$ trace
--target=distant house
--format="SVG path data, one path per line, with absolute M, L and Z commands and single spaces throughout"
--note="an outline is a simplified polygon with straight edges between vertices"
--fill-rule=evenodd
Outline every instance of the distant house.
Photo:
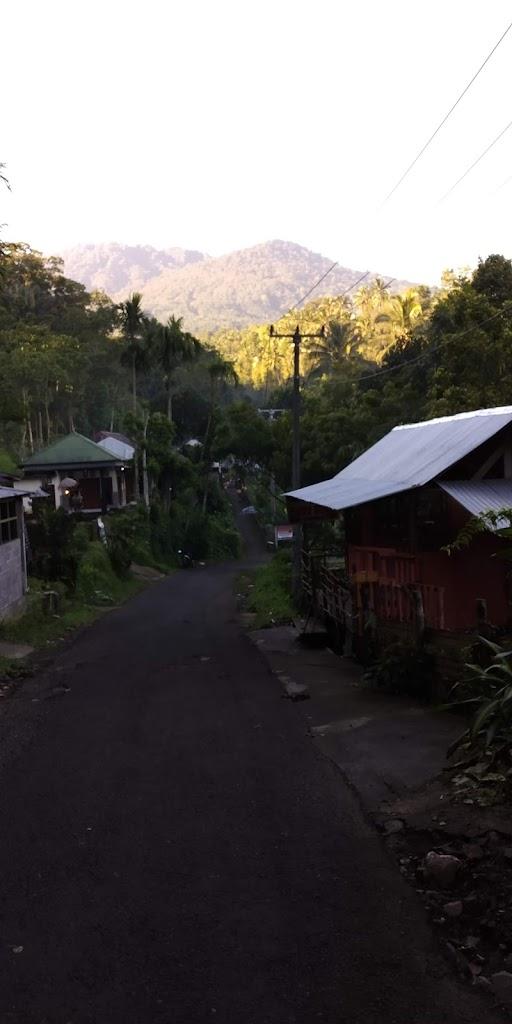
M 72 507 L 72 499 L 78 494 L 81 508 L 86 511 L 99 512 L 112 507 L 119 507 L 127 504 L 125 476 L 128 461 L 78 433 L 73 432 L 31 456 L 21 465 L 24 471 L 23 486 L 31 490 L 41 488 L 52 496 L 56 508 L 63 507 Z
M 2 477 L 4 484 L 0 484 L 0 620 L 22 611 L 27 585 L 27 572 L 24 534 L 23 491 L 16 489 L 12 486 L 5 486 L 6 474 Z
M 123 460 L 124 470 L 123 478 L 125 491 L 125 497 L 126 501 L 134 501 L 135 493 L 134 468 L 133 462 L 135 454 L 135 447 L 128 437 L 122 434 L 108 431 L 100 431 L 95 438 L 96 442 L 107 451 L 112 454 Z
M 336 618 L 341 629 L 352 634 L 356 649 L 365 647 L 366 638 L 372 634 L 383 640 L 425 632 L 450 639 L 493 628 L 498 632 L 512 629 L 511 564 L 499 557 L 505 542 L 489 531 L 478 536 L 468 547 L 450 555 L 442 547 L 451 543 L 473 515 L 491 510 L 512 509 L 512 406 L 471 412 L 397 427 L 333 478 L 287 494 L 289 519 L 306 525 L 320 519 L 343 517 L 345 529 L 345 568 L 332 573 L 327 566 L 317 572 L 314 598 L 326 614 Z

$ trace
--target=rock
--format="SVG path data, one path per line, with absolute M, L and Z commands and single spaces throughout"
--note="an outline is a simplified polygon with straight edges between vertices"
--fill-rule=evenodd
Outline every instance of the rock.
M 447 955 L 460 974 L 467 977 L 472 977 L 471 972 L 467 961 L 461 952 L 450 942 L 446 942 L 445 947 Z
M 460 860 L 456 857 L 444 854 L 439 854 L 434 851 L 430 851 L 426 856 L 424 862 L 424 869 L 425 877 L 433 881 L 441 888 L 449 888 L 455 880 L 461 864 Z
M 462 853 L 468 860 L 473 861 L 477 861 L 482 859 L 484 855 L 482 848 L 479 844 L 473 843 L 469 843 L 462 846 Z
M 512 973 L 506 971 L 502 971 L 492 975 L 491 980 L 494 993 L 500 1002 L 508 1006 L 512 1006 Z
M 453 918 L 457 918 L 461 916 L 463 912 L 463 904 L 461 900 L 450 902 L 445 904 L 443 908 L 443 912 L 449 917 Z
M 399 819 L 391 819 L 384 823 L 384 829 L 385 833 L 389 835 L 397 833 L 401 831 L 405 828 L 404 822 Z
M 486 991 L 490 993 L 494 990 L 491 982 L 486 976 L 481 975 L 474 977 L 473 982 L 474 986 L 477 987 L 483 991 Z

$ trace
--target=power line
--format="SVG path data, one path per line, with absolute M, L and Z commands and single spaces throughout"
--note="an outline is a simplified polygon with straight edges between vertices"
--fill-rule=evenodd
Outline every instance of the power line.
M 436 345 L 432 346 L 417 356 L 399 363 L 394 366 L 385 368 L 374 373 L 364 375 L 348 382 L 349 383 L 357 384 L 366 380 L 372 380 L 383 375 L 391 373 L 404 367 L 418 362 L 432 353 L 438 351 L 450 342 L 447 340 Z M 456 336 L 458 340 L 479 329 L 497 318 L 503 313 L 503 309 L 501 309 L 489 317 L 467 329 L 467 330 Z
M 500 45 L 512 27 L 512 21 L 507 27 L 483 62 L 458 97 L 436 128 L 409 165 L 383 201 L 380 208 L 382 208 L 390 199 L 431 144 L 437 135 L 476 80 Z
M 512 121 L 510 121 L 469 167 L 464 172 L 440 199 L 439 202 L 442 203 L 456 188 L 469 174 L 506 133 L 512 126 Z
M 296 309 L 302 305 L 302 304 L 312 293 L 326 278 L 334 269 L 338 265 L 338 261 L 335 261 L 322 275 L 308 291 L 298 300 L 295 303 L 287 312 L 280 315 L 276 320 L 277 321 L 291 314 Z
M 337 260 L 302 297 L 285 314 L 281 314 L 275 321 L 277 323 L 286 316 L 290 315 L 294 310 L 299 308 L 302 304 L 332 271 L 338 264 Z M 366 271 L 352 284 L 345 289 L 337 298 L 342 298 L 352 290 L 370 275 L 370 271 Z M 386 288 L 397 279 L 393 278 L 385 285 Z

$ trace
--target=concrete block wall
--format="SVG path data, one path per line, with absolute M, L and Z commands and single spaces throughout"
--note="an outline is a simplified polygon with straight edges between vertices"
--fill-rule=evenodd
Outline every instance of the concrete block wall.
M 8 543 L 0 544 L 0 620 L 16 613 L 22 609 L 24 602 L 24 576 L 22 558 L 21 540 L 17 539 Z

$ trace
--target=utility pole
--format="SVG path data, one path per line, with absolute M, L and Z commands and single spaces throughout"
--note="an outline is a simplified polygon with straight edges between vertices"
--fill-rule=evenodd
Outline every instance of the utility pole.
M 325 338 L 325 326 L 321 327 L 319 331 L 312 333 L 302 333 L 298 324 L 293 333 L 283 333 L 275 331 L 274 326 L 270 325 L 270 339 L 292 339 L 294 347 L 293 381 L 292 422 L 292 490 L 300 489 L 301 479 L 301 444 L 300 431 L 301 407 L 300 348 L 303 340 Z M 300 599 L 301 587 L 302 534 L 301 525 L 297 523 L 294 526 L 293 557 L 292 576 L 293 592 L 296 599 Z

